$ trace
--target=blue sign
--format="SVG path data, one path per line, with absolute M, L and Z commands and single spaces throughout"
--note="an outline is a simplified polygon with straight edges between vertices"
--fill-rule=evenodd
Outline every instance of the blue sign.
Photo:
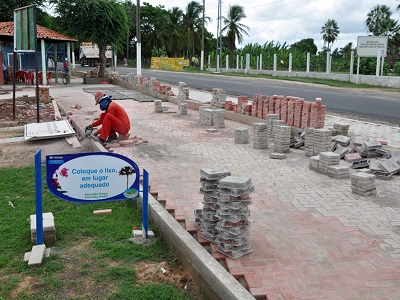
M 140 170 L 134 161 L 128 158 L 119 154 L 103 152 L 96 152 L 92 153 L 62 154 L 46 156 L 46 181 L 48 189 L 56 196 L 66 201 L 84 203 L 101 202 L 132 199 L 139 197 Z

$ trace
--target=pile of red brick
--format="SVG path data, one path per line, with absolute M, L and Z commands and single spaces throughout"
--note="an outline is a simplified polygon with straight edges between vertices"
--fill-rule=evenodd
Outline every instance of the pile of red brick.
M 226 101 L 226 110 L 228 110 L 262 119 L 266 119 L 268 114 L 279 114 L 281 120 L 283 120 L 288 126 L 292 126 L 298 128 L 305 128 L 309 127 L 318 128 L 323 128 L 325 124 L 326 105 L 322 105 L 322 101 L 319 97 L 313 102 L 306 101 L 302 98 L 289 96 L 285 97 L 276 95 L 272 96 L 258 95 L 254 95 L 250 104 L 247 96 L 239 96 L 237 105 L 231 101 Z
M 115 148 L 124 147 L 129 147 L 136 146 L 142 144 L 147 144 L 149 140 L 144 139 L 141 137 L 135 136 L 131 138 L 130 139 L 130 134 L 125 134 L 127 135 L 119 135 L 118 139 L 119 140 L 114 142 L 106 144 L 105 147 L 109 152 L 113 152 Z

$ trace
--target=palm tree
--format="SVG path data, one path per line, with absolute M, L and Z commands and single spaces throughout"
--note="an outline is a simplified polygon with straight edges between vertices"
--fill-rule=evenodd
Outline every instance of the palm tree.
M 387 36 L 392 37 L 398 33 L 400 29 L 400 26 L 397 21 L 391 18 L 392 14 L 390 8 L 386 5 L 376 5 L 367 15 L 367 19 L 365 20 L 365 24 L 369 32 L 376 36 Z
M 186 34 L 189 45 L 192 49 L 192 53 L 191 58 L 195 53 L 195 40 L 200 41 L 201 37 L 202 20 L 202 16 L 203 6 L 199 3 L 195 1 L 191 1 L 186 7 L 186 11 L 183 17 L 183 27 Z M 205 17 L 205 22 L 209 20 L 209 17 Z
M 183 15 L 183 11 L 179 8 L 177 7 L 173 7 L 172 10 L 168 11 L 170 17 L 167 28 L 169 28 L 169 34 L 170 36 L 168 48 L 173 55 L 177 58 L 179 50 L 182 50 L 182 43 L 178 43 L 184 39 L 181 28 L 182 28 Z
M 236 48 L 236 39 L 240 45 L 243 41 L 243 34 L 248 35 L 247 30 L 251 29 L 249 27 L 239 22 L 246 17 L 243 6 L 237 5 L 233 5 L 229 7 L 228 17 L 223 17 L 223 22 L 225 26 L 221 30 L 221 32 L 226 33 L 227 40 L 228 44 L 228 47 L 232 53 Z
M 324 41 L 324 43 L 327 43 L 329 51 L 330 51 L 330 44 L 333 44 L 337 39 L 340 32 L 337 23 L 334 19 L 328 19 L 325 23 L 321 30 L 322 37 Z
M 120 169 L 119 174 L 121 176 L 127 176 L 127 190 L 129 187 L 128 183 L 129 175 L 135 174 L 135 170 L 130 166 L 125 166 Z

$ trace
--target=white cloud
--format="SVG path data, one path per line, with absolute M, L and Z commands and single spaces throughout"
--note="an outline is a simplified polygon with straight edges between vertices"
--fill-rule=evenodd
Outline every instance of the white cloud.
M 384 4 L 390 7 L 393 14 L 393 19 L 400 20 L 400 11 L 395 9 L 400 3 L 400 1 L 393 0 L 283 0 L 224 0 L 222 3 L 222 15 L 226 15 L 230 5 L 243 5 L 247 18 L 241 22 L 250 27 L 249 36 L 244 36 L 244 43 L 238 46 L 242 47 L 248 43 L 257 43 L 262 45 L 271 41 L 290 44 L 306 38 L 313 38 L 319 50 L 323 45 L 321 33 L 321 28 L 328 19 L 334 19 L 338 24 L 340 32 L 338 39 L 332 47 L 342 47 L 351 41 L 355 47 L 357 43 L 357 37 L 367 35 L 367 33 L 364 23 L 368 12 L 375 6 Z M 208 30 L 216 36 L 217 28 L 218 0 L 205 0 L 206 15 L 213 19 L 207 26 Z M 166 9 L 174 7 L 179 7 L 184 11 L 187 5 L 191 1 L 183 0 L 177 0 L 173 1 L 163 0 L 151 0 L 143 1 L 155 6 L 160 5 L 164 5 Z M 203 0 L 197 0 L 201 5 Z

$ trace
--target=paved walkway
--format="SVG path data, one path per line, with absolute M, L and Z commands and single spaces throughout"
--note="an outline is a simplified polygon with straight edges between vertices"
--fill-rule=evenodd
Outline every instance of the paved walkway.
M 163 101 L 163 106 L 169 107 L 170 113 L 154 113 L 154 103 L 128 100 L 117 100 L 128 111 L 132 124 L 131 135 L 137 135 L 149 140 L 148 144 L 127 148 L 117 148 L 115 152 L 129 157 L 149 172 L 152 190 L 157 190 L 160 198 L 166 199 L 167 206 L 175 209 L 175 217 L 184 217 L 187 227 L 193 226 L 194 220 L 193 210 L 203 198 L 199 193 L 200 168 L 222 166 L 235 175 L 250 177 L 255 187 L 252 194 L 250 240 L 254 252 L 236 260 L 225 257 L 227 269 L 237 278 L 243 278 L 249 290 L 258 299 L 283 299 L 400 299 L 400 176 L 396 175 L 387 181 L 377 180 L 377 196 L 363 197 L 351 193 L 350 179 L 333 179 L 310 170 L 303 150 L 293 149 L 285 160 L 275 160 L 268 158 L 273 149 L 257 150 L 252 147 L 252 143 L 244 145 L 234 143 L 233 133 L 236 128 L 251 128 L 249 126 L 231 121 L 225 121 L 226 127 L 214 133 L 205 132 L 208 127 L 200 125 L 198 111 L 189 110 L 186 116 L 175 114 L 178 106 Z M 93 95 L 82 90 L 93 86 L 73 84 L 67 87 L 58 86 L 51 89 L 51 95 L 65 108 L 73 113 L 72 117 L 81 128 L 93 121 L 94 116 L 85 112 L 98 109 L 94 104 Z M 387 140 L 392 147 L 400 147 L 400 129 L 349 120 L 351 133 Z M 329 122 L 338 122 L 338 117 L 332 117 Z M 76 104 L 82 105 L 81 109 L 72 108 Z M 218 260 L 222 255 L 212 252 Z

